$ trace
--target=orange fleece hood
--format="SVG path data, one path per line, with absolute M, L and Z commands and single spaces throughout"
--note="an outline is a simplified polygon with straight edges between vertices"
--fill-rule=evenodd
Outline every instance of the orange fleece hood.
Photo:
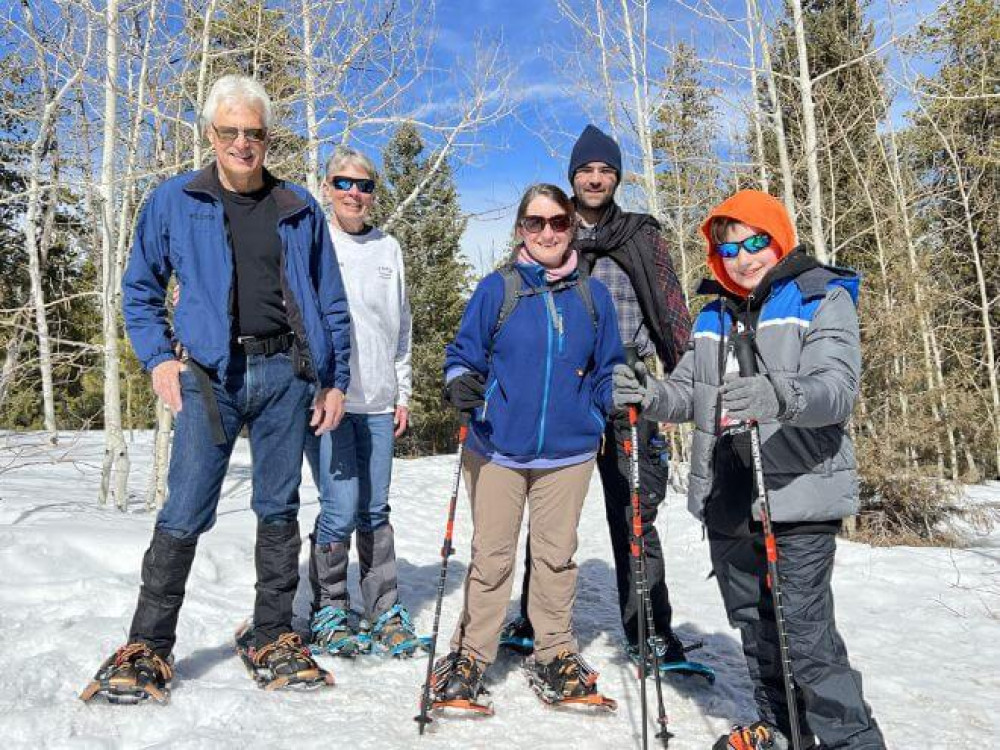
M 717 281 L 729 291 L 741 297 L 747 297 L 750 292 L 731 280 L 725 268 L 722 258 L 714 252 L 710 231 L 711 221 L 717 217 L 727 217 L 763 231 L 770 235 L 774 249 L 779 260 L 789 254 L 796 246 L 795 230 L 790 218 L 782 202 L 770 195 L 760 191 L 747 189 L 739 191 L 714 208 L 701 226 L 701 230 L 707 242 L 707 263 Z

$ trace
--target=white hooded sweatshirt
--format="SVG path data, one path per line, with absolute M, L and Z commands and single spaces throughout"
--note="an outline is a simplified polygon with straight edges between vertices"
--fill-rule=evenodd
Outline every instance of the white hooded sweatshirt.
M 396 405 L 407 406 L 412 390 L 411 345 L 411 314 L 405 283 L 405 269 L 400 245 L 396 239 L 374 227 L 361 235 L 346 234 L 331 224 L 330 228 L 346 292 L 351 318 L 350 384 L 345 401 L 346 412 L 372 414 L 392 412 Z

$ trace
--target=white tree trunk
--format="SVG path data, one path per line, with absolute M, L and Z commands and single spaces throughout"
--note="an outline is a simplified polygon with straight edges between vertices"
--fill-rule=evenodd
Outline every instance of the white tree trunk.
M 119 267 L 116 221 L 121 218 L 116 210 L 115 165 L 117 114 L 117 96 L 116 87 L 119 64 L 118 0 L 108 0 L 105 11 L 106 31 L 106 75 L 104 85 L 105 98 L 101 171 L 102 316 L 104 380 L 104 412 L 105 446 L 98 500 L 103 506 L 107 501 L 113 479 L 115 505 L 123 511 L 128 508 L 127 486 L 129 467 L 127 446 L 123 436 L 120 383 L 119 338 L 117 319 L 119 295 Z
M 319 183 L 320 166 L 319 161 L 319 132 L 316 108 L 316 77 L 314 55 L 314 35 L 311 0 L 302 0 L 303 52 L 305 108 L 306 109 L 307 151 L 307 188 L 316 200 L 322 202 Z
M 768 97 L 771 109 L 772 124 L 775 137 L 782 180 L 782 194 L 783 202 L 794 224 L 797 216 L 797 209 L 794 191 L 794 181 L 788 151 L 783 113 L 778 95 L 771 55 L 771 51 L 766 28 L 762 21 L 757 0 L 748 0 L 759 37 L 767 87 Z
M 765 146 L 758 87 L 759 87 L 756 49 L 755 4 L 753 0 L 747 0 L 747 40 L 749 53 L 751 100 L 751 110 L 754 129 L 756 149 L 756 159 L 759 188 L 764 192 L 769 192 L 769 178 L 765 156 Z
M 805 156 L 807 163 L 810 219 L 815 256 L 823 263 L 830 262 L 823 227 L 823 212 L 822 191 L 818 163 L 818 144 L 814 104 L 808 60 L 801 0 L 790 0 L 793 13 L 798 61 L 798 78 L 803 115 Z
M 207 82 L 209 53 L 211 38 L 211 32 L 216 4 L 216 0 L 210 0 L 206 5 L 203 20 L 203 27 L 196 93 L 197 99 L 195 103 L 197 114 L 193 128 L 193 142 L 194 146 L 193 163 L 194 168 L 198 169 L 201 165 L 203 154 L 202 142 L 203 138 L 202 128 L 203 124 L 200 120 L 201 108 L 205 100 Z
M 653 217 L 662 222 L 664 218 L 660 209 L 655 169 L 655 164 L 649 118 L 648 78 L 646 68 L 647 21 L 647 4 L 645 0 L 639 3 L 643 13 L 643 21 L 638 42 L 642 50 L 637 51 L 637 43 L 629 7 L 630 0 L 621 0 L 624 31 L 628 46 L 629 75 L 634 101 L 637 135 L 642 167 L 641 179 L 647 202 L 647 210 Z
M 161 509 L 166 501 L 167 493 L 167 478 L 171 438 L 172 413 L 163 401 L 158 399 L 156 407 L 156 422 L 153 446 L 153 464 L 147 489 L 146 506 L 148 510 Z

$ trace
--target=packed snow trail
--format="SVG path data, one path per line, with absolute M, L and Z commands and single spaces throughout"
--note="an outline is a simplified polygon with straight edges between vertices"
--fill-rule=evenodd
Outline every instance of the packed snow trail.
M 151 534 L 153 515 L 142 510 L 151 451 L 148 432 L 131 441 L 130 512 L 96 507 L 103 444 L 101 433 L 68 434 L 57 448 L 46 447 L 42 436 L 0 433 L 0 741 L 3 747 L 242 747 L 459 748 L 637 748 L 640 710 L 634 669 L 622 652 L 613 573 L 599 481 L 593 481 L 581 524 L 578 560 L 582 574 L 573 620 L 585 659 L 600 672 L 600 688 L 618 700 L 618 713 L 581 716 L 544 707 L 526 684 L 517 656 L 503 649 L 487 680 L 496 713 L 490 718 L 437 719 L 420 739 L 414 721 L 426 667 L 423 658 L 400 660 L 369 655 L 352 660 L 319 657 L 336 675 L 336 687 L 311 693 L 267 693 L 257 688 L 234 653 L 231 634 L 252 609 L 254 516 L 249 508 L 250 462 L 246 441 L 238 442 L 214 528 L 201 539 L 179 625 L 171 704 L 122 707 L 81 703 L 76 697 L 100 664 L 124 640 L 138 594 L 140 561 Z M 968 748 L 992 746 L 1000 728 L 1000 534 L 971 549 L 907 548 L 878 549 L 840 541 L 834 582 L 840 628 L 890 748 Z M 755 718 L 736 634 L 728 627 L 715 582 L 709 579 L 708 548 L 682 497 L 671 494 L 658 523 L 668 554 L 668 576 L 677 630 L 684 641 L 704 640 L 697 657 L 718 671 L 714 687 L 699 677 L 666 679 L 663 690 L 675 750 L 703 750 L 733 722 Z M 454 456 L 395 461 L 391 494 L 402 597 L 421 633 L 430 631 Z M 470 520 L 463 490 L 456 522 L 456 555 L 450 560 L 442 620 L 442 648 L 446 648 L 461 602 L 461 584 L 469 557 Z M 310 528 L 317 509 L 315 488 L 304 474 L 302 529 Z M 1000 484 L 971 489 L 974 496 L 1000 499 Z M 309 604 L 303 585 L 295 602 L 301 626 Z M 351 564 L 351 587 L 357 598 L 357 569 Z M 305 577 L 307 546 L 303 546 L 300 571 Z M 520 569 L 515 571 L 514 596 L 519 592 Z

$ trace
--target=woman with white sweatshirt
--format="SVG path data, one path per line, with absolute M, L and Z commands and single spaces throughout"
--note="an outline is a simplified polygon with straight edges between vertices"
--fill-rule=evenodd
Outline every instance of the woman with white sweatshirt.
M 367 223 L 374 197 L 376 172 L 370 159 L 356 150 L 339 145 L 328 162 L 322 191 L 330 209 L 329 223 L 348 300 L 351 317 L 350 385 L 345 398 L 345 415 L 337 429 L 309 441 L 307 453 L 320 494 L 320 510 L 312 539 L 310 577 L 313 594 L 311 623 L 313 650 L 348 656 L 369 650 L 409 656 L 422 645 L 398 599 L 396 562 L 388 498 L 395 438 L 406 430 L 409 418 L 408 401 L 411 394 L 411 317 L 405 284 L 404 262 L 398 241 Z M 351 608 L 346 584 L 351 537 L 356 532 L 364 622 Z

